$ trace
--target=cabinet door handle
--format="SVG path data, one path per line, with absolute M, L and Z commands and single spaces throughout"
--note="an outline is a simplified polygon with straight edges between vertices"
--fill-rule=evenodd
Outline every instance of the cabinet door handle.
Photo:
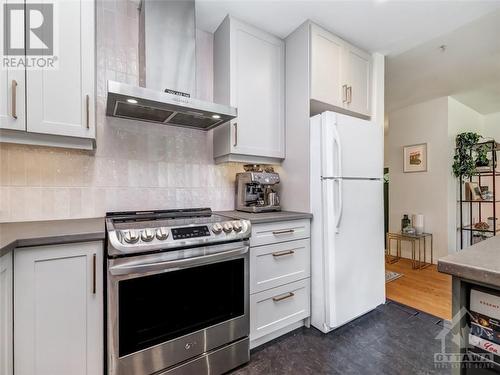
M 286 229 L 288 230 L 274 231 L 272 232 L 274 236 L 275 235 L 288 234 L 294 233 L 294 229 Z
M 90 129 L 90 99 L 89 95 L 86 95 L 86 125 L 87 129 Z
M 347 89 L 347 95 L 348 103 L 350 104 L 352 101 L 352 86 L 349 86 Z
M 96 254 L 93 254 L 92 265 L 92 271 L 93 275 L 92 276 L 92 293 L 95 294 L 96 294 Z
M 285 251 L 272 253 L 273 257 L 280 257 L 294 254 L 296 252 L 293 250 L 287 250 L 289 251 Z
M 347 85 L 343 85 L 342 88 L 342 99 L 343 103 L 347 102 Z
M 17 88 L 18 84 L 16 80 L 12 80 L 12 96 L 11 100 L 12 110 L 12 116 L 15 120 L 16 119 L 18 118 L 17 113 Z
M 272 298 L 274 302 L 278 302 L 292 297 L 294 296 L 294 293 L 292 292 L 291 292 L 278 296 Z
M 236 147 L 238 143 L 238 124 L 236 123 L 232 124 L 234 125 L 234 134 L 235 132 L 233 147 Z

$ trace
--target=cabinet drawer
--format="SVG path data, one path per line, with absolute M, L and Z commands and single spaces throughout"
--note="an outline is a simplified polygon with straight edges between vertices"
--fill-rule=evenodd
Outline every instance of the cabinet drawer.
M 306 278 L 310 276 L 310 239 L 303 239 L 252 248 L 250 256 L 250 292 L 253 293 L 259 292 L 302 279 Z
M 256 246 L 300 239 L 309 238 L 310 236 L 310 219 L 305 219 L 303 220 L 295 220 L 253 225 L 252 228 L 252 235 L 250 241 L 250 246 Z
M 309 301 L 310 289 L 310 279 L 304 279 L 299 281 L 258 293 L 254 294 L 250 296 L 250 339 L 254 340 L 308 317 L 310 314 L 310 305 Z

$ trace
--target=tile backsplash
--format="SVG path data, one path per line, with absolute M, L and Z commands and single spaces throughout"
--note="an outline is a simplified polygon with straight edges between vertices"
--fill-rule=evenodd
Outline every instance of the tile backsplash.
M 75 150 L 8 144 L 0 144 L 0 222 L 97 217 L 103 216 L 106 211 L 143 209 L 158 209 L 205 206 L 217 210 L 234 209 L 234 175 L 243 168 L 237 164 L 214 165 L 212 155 L 212 134 L 206 132 L 105 117 L 106 81 L 110 79 L 134 84 L 138 84 L 138 15 L 134 3 L 122 0 L 110 1 L 97 0 L 97 148 L 95 153 Z M 211 99 L 212 78 L 209 73 L 198 78 L 197 90 L 204 99 Z M 212 64 L 211 50 L 206 48 L 206 42 L 210 40 L 210 35 L 201 31 L 200 35 L 204 40 L 202 53 L 197 53 L 197 62 L 206 69 L 207 64 Z

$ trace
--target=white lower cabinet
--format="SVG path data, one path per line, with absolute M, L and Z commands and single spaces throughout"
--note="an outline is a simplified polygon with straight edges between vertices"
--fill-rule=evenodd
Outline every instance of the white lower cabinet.
M 14 255 L 14 364 L 16 375 L 103 375 L 103 273 L 102 268 L 103 246 L 101 242 L 80 243 L 16 249 Z
M 310 313 L 309 304 L 309 278 L 288 284 L 259 293 L 251 295 L 250 300 L 250 308 L 251 324 L 251 339 L 255 340 L 305 318 L 309 317 Z
M 305 324 L 310 315 L 310 221 L 306 219 L 253 225 L 250 252 L 250 343 L 251 349 Z
M 295 220 L 263 224 L 253 225 L 252 228 L 252 234 L 250 240 L 251 247 L 269 244 L 273 244 L 282 242 L 308 238 L 310 237 L 310 219 L 304 220 Z
M 252 249 L 250 256 L 251 279 L 250 282 L 250 292 L 253 293 L 259 292 L 301 279 L 310 277 L 310 239 L 304 239 L 302 240 L 292 241 L 263 246 L 259 246 Z
M 13 337 L 13 317 L 12 313 L 13 289 L 13 271 L 12 252 L 8 252 L 8 253 L 0 257 L 0 375 L 13 375 L 13 353 L 12 349 Z

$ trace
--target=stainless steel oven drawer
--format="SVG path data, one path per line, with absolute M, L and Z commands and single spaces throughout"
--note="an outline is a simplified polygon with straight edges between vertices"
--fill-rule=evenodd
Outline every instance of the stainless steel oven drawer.
M 249 338 L 244 338 L 244 339 L 214 350 L 184 363 L 168 370 L 160 373 L 157 375 L 204 375 L 223 374 L 249 361 L 250 360 L 249 345 Z

